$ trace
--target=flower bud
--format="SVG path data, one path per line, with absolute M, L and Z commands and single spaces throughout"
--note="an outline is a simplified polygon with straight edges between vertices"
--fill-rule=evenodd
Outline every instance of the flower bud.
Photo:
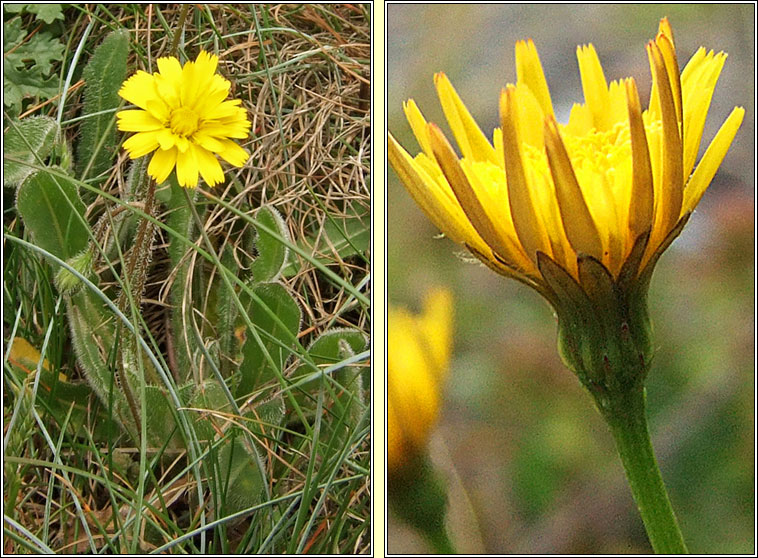
M 410 466 L 418 456 L 425 453 L 425 448 L 429 435 L 437 420 L 440 403 L 440 393 L 447 371 L 451 342 L 452 302 L 450 293 L 437 289 L 426 297 L 422 315 L 414 315 L 403 309 L 390 307 L 388 315 L 388 464 L 390 475 L 400 472 Z
M 62 266 L 55 275 L 55 284 L 59 291 L 64 294 L 71 294 L 82 285 L 81 279 Z M 86 277 L 90 275 L 92 271 L 93 257 L 91 250 L 87 249 L 70 258 L 66 263 L 81 274 Z

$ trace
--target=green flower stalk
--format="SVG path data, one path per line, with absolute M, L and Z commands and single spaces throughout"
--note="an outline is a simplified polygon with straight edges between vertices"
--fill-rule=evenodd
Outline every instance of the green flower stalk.
M 438 417 L 443 382 L 446 376 L 451 347 L 452 325 L 452 300 L 448 291 L 434 290 L 426 297 L 423 314 L 415 316 L 403 309 L 390 307 L 388 314 L 388 344 L 391 349 L 388 353 L 388 493 L 390 506 L 398 517 L 422 534 L 437 552 L 443 554 L 455 553 L 446 531 L 447 491 L 444 481 L 434 469 L 427 455 L 426 447 L 429 437 Z
M 250 155 L 230 138 L 246 138 L 251 126 L 239 99 L 227 100 L 231 86 L 230 82 L 217 73 L 218 56 L 201 51 L 194 60 L 182 64 L 173 56 L 159 58 L 157 62 L 159 70 L 153 74 L 140 70 L 123 82 L 118 95 L 138 107 L 117 112 L 118 130 L 133 133 L 123 144 L 132 160 L 153 153 L 146 170 L 149 177 L 144 203 L 144 213 L 153 218 L 156 186 L 166 181 L 175 169 L 178 184 L 186 188 L 196 188 L 200 176 L 211 187 L 224 181 L 224 174 L 218 156 L 237 167 L 244 166 Z M 134 300 L 140 300 L 145 283 L 151 257 L 155 226 L 150 220 L 141 220 L 135 241 L 135 245 L 126 270 L 129 277 L 129 289 Z M 124 392 L 136 424 L 140 424 L 136 399 L 125 375 L 116 369 L 116 383 Z M 120 310 L 126 311 L 129 296 L 125 288 L 119 297 L 118 304 Z M 131 355 L 116 359 L 124 364 L 123 369 L 129 368 Z M 182 20 L 187 13 L 183 10 Z
M 686 552 L 685 546 L 651 449 L 645 416 L 644 383 L 653 354 L 652 334 L 647 302 L 648 285 L 657 260 L 683 228 L 718 169 L 744 117 L 744 108 L 734 108 L 695 167 L 707 112 L 726 54 L 698 49 L 680 74 L 671 25 L 663 18 L 656 38 L 646 45 L 653 82 L 649 106 L 643 112 L 634 78 L 608 83 L 593 45 L 576 49 L 586 103 L 574 105 L 567 125 L 557 124 L 544 73 L 532 40 L 516 43 L 517 83 L 503 88 L 499 101 L 501 127 L 494 130 L 491 141 L 483 134 L 444 74 L 434 76 L 441 104 L 462 156 L 458 156 L 438 126 L 427 122 L 412 99 L 403 106 L 422 151 L 413 158 L 389 135 L 388 158 L 406 188 L 436 226 L 455 242 L 461 244 L 497 273 L 519 280 L 538 291 L 555 309 L 558 319 L 558 344 L 562 359 L 590 393 L 613 434 L 653 548 L 657 552 Z

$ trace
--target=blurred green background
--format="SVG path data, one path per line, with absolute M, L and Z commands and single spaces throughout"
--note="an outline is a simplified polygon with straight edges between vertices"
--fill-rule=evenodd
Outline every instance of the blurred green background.
M 500 88 L 515 80 L 514 43 L 531 36 L 538 48 L 559 121 L 566 122 L 572 102 L 583 102 L 575 51 L 577 44 L 594 43 L 608 80 L 634 76 L 646 107 L 651 78 L 644 44 L 655 36 L 660 17 L 668 16 L 673 26 L 680 66 L 701 46 L 730 54 L 714 96 L 703 139 L 702 152 L 734 105 L 746 107 L 745 120 L 719 172 L 684 231 L 659 262 L 649 292 L 657 350 L 647 386 L 653 444 L 689 549 L 696 553 L 754 553 L 754 396 L 755 388 L 754 239 L 754 75 L 754 5 L 387 5 L 388 125 L 395 136 L 413 155 L 419 151 L 402 112 L 402 101 L 414 97 L 427 119 L 447 127 L 434 91 L 432 73 L 444 70 L 488 137 L 498 124 L 497 100 Z M 610 435 L 576 378 L 561 365 L 556 348 L 556 321 L 549 306 L 536 293 L 477 264 L 465 263 L 455 256 L 461 249 L 437 233 L 390 170 L 388 189 L 388 293 L 390 303 L 417 309 L 424 293 L 432 284 L 450 287 L 456 299 L 455 348 L 440 424 L 429 446 L 433 460 L 449 479 L 452 535 L 461 552 L 512 553 L 642 553 L 650 550 Z M 429 552 L 424 542 L 390 516 L 389 553 Z

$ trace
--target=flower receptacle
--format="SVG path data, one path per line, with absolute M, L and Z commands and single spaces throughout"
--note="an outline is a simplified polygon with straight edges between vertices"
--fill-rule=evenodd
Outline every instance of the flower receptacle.
M 624 275 L 615 280 L 604 265 L 591 256 L 581 255 L 577 258 L 579 282 L 547 255 L 540 253 L 538 260 L 540 270 L 551 292 L 550 300 L 558 316 L 558 346 L 560 355 L 565 365 L 576 374 L 582 384 L 592 395 L 600 411 L 605 415 L 613 406 L 613 400 L 642 386 L 653 356 L 652 327 L 647 305 L 647 286 L 645 281 L 624 281 Z

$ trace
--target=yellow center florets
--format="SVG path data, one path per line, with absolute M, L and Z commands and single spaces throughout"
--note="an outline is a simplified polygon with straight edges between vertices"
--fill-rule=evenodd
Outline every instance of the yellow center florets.
M 186 107 L 180 107 L 171 112 L 169 122 L 169 126 L 172 132 L 183 137 L 191 136 L 199 127 L 199 117 L 194 111 Z
M 573 136 L 569 134 L 564 134 L 563 139 L 574 168 L 590 167 L 599 172 L 607 173 L 622 166 L 631 160 L 631 142 L 628 122 L 619 122 L 612 129 L 600 132 L 594 130 L 586 135 L 578 136 Z

